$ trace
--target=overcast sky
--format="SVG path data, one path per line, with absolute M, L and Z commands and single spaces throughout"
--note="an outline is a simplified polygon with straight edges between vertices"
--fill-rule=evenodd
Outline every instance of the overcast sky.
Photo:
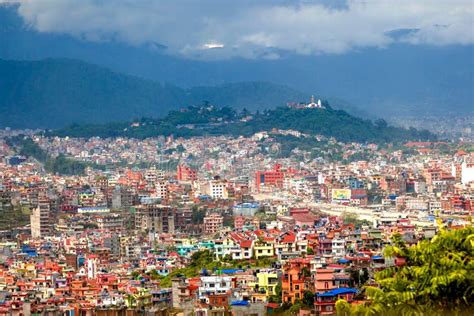
M 298 1 L 280 0 L 173 0 L 166 1 L 149 0 L 0 0 L 0 2 L 19 2 L 18 12 L 27 24 L 38 31 L 64 33 L 92 41 L 102 41 L 115 40 L 135 45 L 154 43 L 165 46 L 169 53 L 191 57 L 227 58 L 231 57 L 258 58 L 278 58 L 283 50 L 299 54 L 340 54 L 366 47 L 387 47 L 400 41 L 409 45 L 426 44 L 437 46 L 457 44 L 470 45 L 474 43 L 474 5 L 472 0 L 375 0 L 371 1 L 341 0 Z

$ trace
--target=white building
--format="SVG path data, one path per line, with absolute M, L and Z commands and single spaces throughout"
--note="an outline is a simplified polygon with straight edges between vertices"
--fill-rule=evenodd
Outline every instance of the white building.
M 163 181 L 160 181 L 156 183 L 155 188 L 156 197 L 160 199 L 168 199 L 169 193 L 168 186 L 167 182 Z
M 231 283 L 232 278 L 228 276 L 202 276 L 201 279 L 201 285 L 199 288 L 199 297 L 205 296 L 209 294 L 224 294 L 230 291 L 232 286 Z
M 474 163 L 471 163 L 463 162 L 461 166 L 461 183 L 464 185 L 468 184 L 470 182 L 474 181 Z
M 337 258 L 340 258 L 345 256 L 345 239 L 335 238 L 333 239 L 332 240 L 332 255 Z
M 94 257 L 92 257 L 87 259 L 87 275 L 89 279 L 93 279 L 96 277 L 97 271 L 97 265 L 98 259 Z
M 214 199 L 227 199 L 228 197 L 227 187 L 227 183 L 223 181 L 216 180 L 212 180 L 209 184 L 209 195 Z

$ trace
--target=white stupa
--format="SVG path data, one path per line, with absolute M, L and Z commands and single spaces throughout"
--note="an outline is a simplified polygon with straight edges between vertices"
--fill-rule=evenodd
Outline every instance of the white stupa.
M 325 108 L 322 105 L 321 101 L 322 100 L 318 99 L 317 103 L 315 102 L 314 95 L 312 95 L 311 98 L 310 103 L 305 106 L 308 108 Z

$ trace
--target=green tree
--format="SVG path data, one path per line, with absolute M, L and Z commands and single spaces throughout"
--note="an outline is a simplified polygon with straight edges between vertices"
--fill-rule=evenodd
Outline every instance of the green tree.
M 461 229 L 448 231 L 441 228 L 440 233 L 431 240 L 424 240 L 409 248 L 404 244 L 399 235 L 395 235 L 392 240 L 392 245 L 387 247 L 384 256 L 404 258 L 407 262 L 401 266 L 393 266 L 375 274 L 375 281 L 379 284 L 379 288 L 369 286 L 365 287 L 365 294 L 369 302 L 358 305 L 351 310 L 351 315 L 381 314 L 386 315 L 472 315 L 474 311 L 472 304 L 474 297 L 473 291 L 474 287 L 474 227 L 468 227 Z M 343 310 L 345 303 L 340 303 L 338 312 Z
M 201 209 L 196 205 L 195 204 L 192 208 L 192 223 L 195 224 L 202 224 L 203 222 L 204 216 L 205 218 L 206 213 L 205 209 Z
M 305 290 L 303 294 L 303 297 L 302 301 L 305 306 L 312 307 L 314 304 L 314 293 L 310 291 L 306 290 Z

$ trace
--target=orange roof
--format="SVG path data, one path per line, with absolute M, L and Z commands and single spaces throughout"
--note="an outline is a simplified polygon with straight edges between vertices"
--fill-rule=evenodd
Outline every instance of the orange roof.
M 243 248 L 251 248 L 252 244 L 252 241 L 250 240 L 244 240 L 240 242 L 240 246 Z

